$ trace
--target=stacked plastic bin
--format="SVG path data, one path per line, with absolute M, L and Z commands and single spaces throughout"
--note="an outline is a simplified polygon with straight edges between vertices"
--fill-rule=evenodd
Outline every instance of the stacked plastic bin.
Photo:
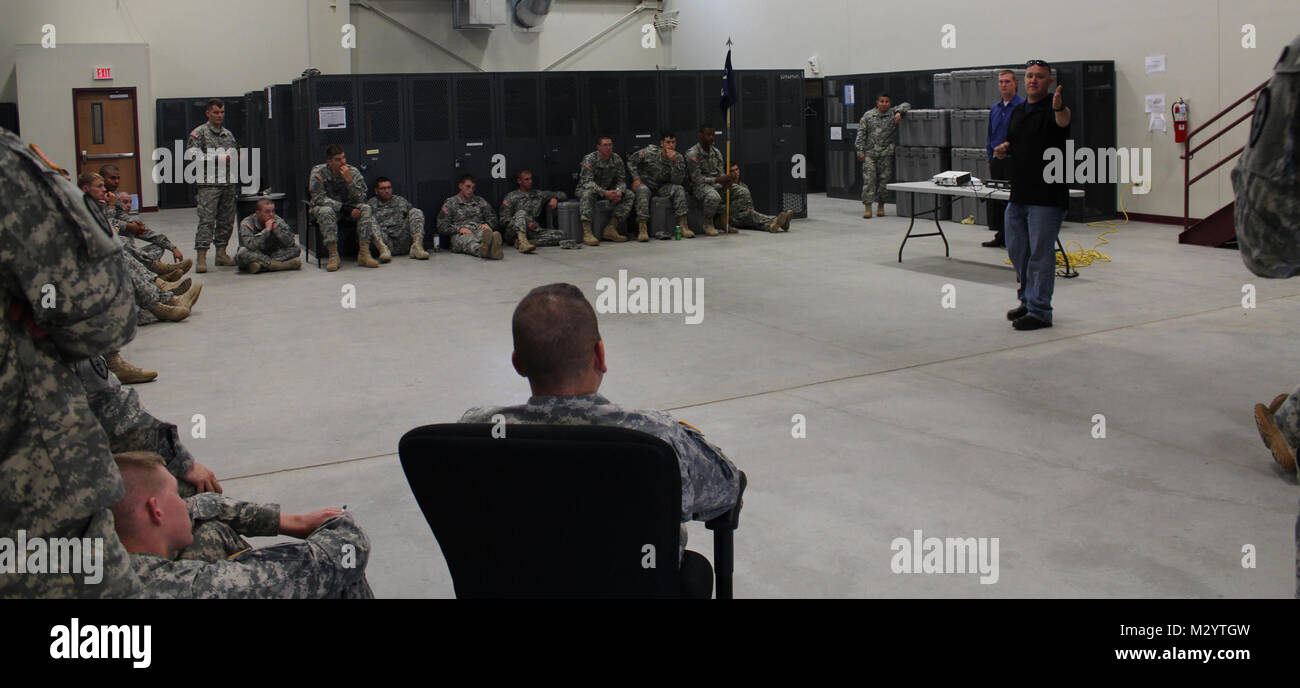
M 951 122 L 949 109 L 918 109 L 907 112 L 899 123 L 899 145 L 895 151 L 899 182 L 928 181 L 936 174 L 950 168 Z M 909 192 L 896 192 L 896 211 L 899 216 L 908 216 L 933 209 L 937 203 L 934 194 L 917 194 Z M 949 219 L 951 210 L 945 205 L 938 213 L 939 219 Z
M 989 112 L 992 104 L 999 99 L 998 78 L 998 69 L 955 70 L 950 75 L 953 100 L 951 149 L 952 169 L 969 172 L 975 177 L 982 180 L 988 177 L 988 164 L 986 146 Z M 987 205 L 974 198 L 961 198 L 954 202 L 953 213 L 955 221 L 974 216 L 976 224 L 987 225 Z

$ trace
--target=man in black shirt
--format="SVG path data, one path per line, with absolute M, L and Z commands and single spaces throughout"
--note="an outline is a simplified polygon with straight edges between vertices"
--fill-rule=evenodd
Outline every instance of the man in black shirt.
M 1068 205 L 1068 188 L 1061 177 L 1049 179 L 1045 172 L 1045 152 L 1055 148 L 1063 164 L 1073 164 L 1073 160 L 1064 160 L 1064 148 L 1068 135 L 1071 111 L 1062 103 L 1061 86 L 1049 97 L 1052 80 L 1050 65 L 1040 59 L 1027 62 L 1026 83 L 1027 100 L 1012 112 L 1006 141 L 994 148 L 994 155 L 999 159 L 1011 158 L 1011 193 L 1004 219 L 1006 245 L 1018 277 L 1020 306 L 1006 314 L 1016 330 L 1032 330 L 1052 326 L 1052 298 L 1056 265 L 1055 247 L 1061 224 Z

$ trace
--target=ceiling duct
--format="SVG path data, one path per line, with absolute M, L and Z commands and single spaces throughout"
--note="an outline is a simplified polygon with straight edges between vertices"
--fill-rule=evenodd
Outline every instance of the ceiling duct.
M 530 29 L 538 29 L 550 12 L 552 0 L 514 0 L 513 15 L 516 23 L 523 27 Z

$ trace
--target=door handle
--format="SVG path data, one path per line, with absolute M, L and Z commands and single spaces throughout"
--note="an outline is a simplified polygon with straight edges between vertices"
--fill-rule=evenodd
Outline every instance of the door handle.
M 82 161 L 104 159 L 127 158 L 132 158 L 135 156 L 134 152 L 126 153 L 94 154 L 89 154 L 84 149 L 81 153 Z

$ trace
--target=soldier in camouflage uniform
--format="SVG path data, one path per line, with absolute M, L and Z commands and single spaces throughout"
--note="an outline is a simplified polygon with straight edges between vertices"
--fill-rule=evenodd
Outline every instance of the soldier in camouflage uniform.
M 141 581 L 143 597 L 172 599 L 365 598 L 374 597 L 363 574 L 369 556 L 369 541 L 348 514 L 332 515 L 322 523 L 301 524 L 300 531 L 276 515 L 275 532 L 306 537 L 305 542 L 277 545 L 211 561 L 223 549 L 209 537 L 200 542 L 193 559 L 173 559 L 174 554 L 194 544 L 192 510 L 205 519 L 228 519 L 261 535 L 272 530 L 266 510 L 251 509 L 217 496 L 205 496 L 190 503 L 178 496 L 175 478 L 166 471 L 159 456 L 141 451 L 116 455 L 126 495 L 112 506 L 116 531 L 130 554 L 131 565 Z
M 194 560 L 208 562 L 220 562 L 252 550 L 252 546 L 244 537 L 287 535 L 305 539 L 326 521 L 342 515 L 342 510 L 335 508 L 322 509 L 308 514 L 281 514 L 278 504 L 257 504 L 235 500 L 216 493 L 204 493 L 185 498 L 187 510 L 192 526 L 193 543 L 176 554 L 175 560 Z
M 613 151 L 613 140 L 609 137 L 599 137 L 596 151 L 586 155 L 580 165 L 577 193 L 580 205 L 580 217 L 583 228 L 583 243 L 590 246 L 600 245 L 594 234 L 592 224 L 592 211 L 595 203 L 600 202 L 612 207 L 612 215 L 602 234 L 603 239 L 621 243 L 628 239 L 616 230 L 633 208 L 634 199 L 629 193 L 626 183 L 626 170 L 622 158 Z
M 450 237 L 453 252 L 476 255 L 482 258 L 499 260 L 503 258 L 501 234 L 495 230 L 497 219 L 487 200 L 473 194 L 477 183 L 471 174 L 462 174 L 458 181 L 459 194 L 446 199 L 439 212 L 438 230 L 441 235 Z
M 681 473 L 681 521 L 708 520 L 730 510 L 738 500 L 740 473 L 731 461 L 697 429 L 661 411 L 624 409 L 597 393 L 606 370 L 604 349 L 594 310 L 578 287 L 568 284 L 552 284 L 533 289 L 515 309 L 511 326 L 515 336 L 513 360 L 517 372 L 529 378 L 532 395 L 526 404 L 506 407 L 474 407 L 465 412 L 460 423 L 491 423 L 493 416 L 500 414 L 510 423 L 618 426 L 638 430 L 663 439 L 676 451 Z M 681 537 L 684 548 L 685 528 Z
M 239 231 L 241 248 L 236 256 L 236 262 L 240 270 L 254 274 L 261 271 L 297 270 L 301 268 L 300 250 L 296 235 L 285 220 L 276 214 L 273 200 L 264 198 L 259 200 L 255 212 L 241 221 Z
M 686 180 L 686 166 L 684 157 L 676 152 L 676 138 L 673 133 L 666 131 L 661 134 L 659 146 L 652 144 L 632 154 L 627 162 L 632 179 L 631 187 L 636 196 L 636 205 L 639 232 L 638 241 L 648 241 L 647 224 L 650 218 L 650 202 L 652 196 L 670 197 L 684 238 L 694 238 L 694 233 L 689 226 L 686 192 L 683 186 Z
M 165 275 L 176 269 L 181 269 L 183 275 L 192 267 L 192 261 L 185 259 L 181 251 L 163 234 L 148 228 L 138 216 L 130 212 L 128 196 L 117 194 L 121 180 L 121 172 L 117 166 L 109 164 L 100 168 L 99 173 L 104 180 L 107 192 L 105 199 L 105 214 L 124 244 L 141 260 L 157 274 Z M 164 252 L 170 252 L 177 264 L 168 265 L 160 262 Z M 141 239 L 146 244 L 137 248 L 135 238 Z
M 134 338 L 136 317 L 131 288 L 120 261 L 120 249 L 97 206 L 85 204 L 83 192 L 8 130 L 0 128 L 0 187 L 6 190 L 0 209 L 0 327 L 0 443 L 0 535 L 13 538 L 20 529 L 30 538 L 103 538 L 103 579 L 97 584 L 88 583 L 84 574 L 0 574 L 0 597 L 122 597 L 136 594 L 141 586 L 116 535 L 109 507 L 125 493 L 105 434 L 88 406 L 85 391 L 69 361 L 120 349 Z
M 887 93 L 878 95 L 876 107 L 864 114 L 860 120 L 855 142 L 858 158 L 862 163 L 863 182 L 861 198 L 864 208 L 863 218 L 872 218 L 871 203 L 876 202 L 876 215 L 885 216 L 884 202 L 887 192 L 886 187 L 892 175 L 897 135 L 897 125 L 904 113 L 911 109 L 910 104 L 905 102 L 891 108 L 892 99 Z
M 225 110 L 223 101 L 211 98 L 205 111 L 208 122 L 195 128 L 187 140 L 186 149 L 196 149 L 202 152 L 204 167 L 196 192 L 198 223 L 195 240 L 197 272 L 203 273 L 207 271 L 206 257 L 210 244 L 215 243 L 217 250 L 215 264 L 221 266 L 233 266 L 234 262 L 225 251 L 235 223 L 235 203 L 239 169 L 237 143 L 233 133 L 223 127 Z
M 759 229 L 774 233 L 778 231 L 789 231 L 789 224 L 794 211 L 785 211 L 776 216 L 766 215 L 755 210 L 751 191 L 739 178 L 739 165 L 733 163 L 730 169 L 734 183 L 730 186 L 731 192 L 731 226 L 743 229 Z
M 734 177 L 724 172 L 725 162 L 721 151 L 714 147 L 715 131 L 712 125 L 702 124 L 699 129 L 699 142 L 691 147 L 686 154 L 688 174 L 694 196 L 701 201 L 706 223 L 712 221 L 713 227 L 705 225 L 704 230 L 707 235 L 718 235 L 716 229 L 721 229 L 726 225 L 724 220 L 723 195 L 726 189 L 738 180 L 738 176 Z
M 1300 172 L 1297 168 L 1297 153 L 1300 149 L 1300 114 L 1297 110 L 1300 93 L 1300 35 L 1282 51 L 1269 84 L 1257 95 L 1248 143 L 1231 175 L 1235 196 L 1234 218 L 1236 235 L 1242 258 L 1248 270 L 1261 277 L 1287 278 L 1300 274 Z M 1295 448 L 1300 445 L 1300 388 L 1288 395 L 1278 395 L 1267 407 L 1258 403 L 1253 411 L 1261 437 L 1279 465 L 1290 474 L 1296 471 Z M 1300 598 L 1300 519 L 1298 515 L 1295 529 L 1296 547 L 1296 596 Z
M 380 176 L 377 180 L 375 190 L 376 196 L 367 201 L 378 229 L 382 233 L 391 252 L 397 255 L 408 254 L 412 259 L 427 260 L 430 254 L 423 247 L 425 228 L 425 218 L 421 209 L 415 208 L 403 197 L 394 195 L 392 182 L 389 178 Z M 434 249 L 436 253 L 437 247 L 435 242 Z
M 331 272 L 340 269 L 340 260 L 337 247 L 338 222 L 350 219 L 356 224 L 358 246 L 357 265 L 376 269 L 380 263 L 391 262 L 391 253 L 378 232 L 371 206 L 366 204 L 367 189 L 364 177 L 358 169 L 347 164 L 345 154 L 340 146 L 332 144 L 325 149 L 326 162 L 313 167 L 309 176 L 309 190 L 312 216 L 317 223 L 329 255 L 326 269 Z M 371 243 L 376 244 L 379 252 L 377 263 L 370 255 Z
M 534 177 L 529 169 L 521 169 L 516 176 L 517 189 L 507 194 L 501 205 L 500 224 L 504 243 L 514 244 L 520 253 L 531 253 L 536 246 L 559 246 L 565 235 L 559 229 L 541 229 L 536 221 L 540 216 L 543 205 L 556 210 L 559 202 L 567 200 L 567 195 L 562 192 L 545 191 L 533 189 Z

